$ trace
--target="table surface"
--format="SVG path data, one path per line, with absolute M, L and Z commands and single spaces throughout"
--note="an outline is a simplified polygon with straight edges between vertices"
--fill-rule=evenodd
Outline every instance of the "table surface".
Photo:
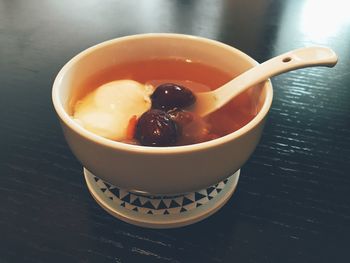
M 334 0 L 295 0 L 175 1 L 158 0 L 128 1 L 12 0 L 0 0 L 0 204 L 0 262 L 345 262 L 349 260 L 350 212 L 350 130 L 350 94 L 349 53 L 350 49 L 350 20 L 346 1 Z M 243 167 L 237 191 L 225 206 L 214 215 L 196 224 L 178 229 L 158 230 L 140 228 L 123 222 L 107 214 L 93 199 L 87 189 L 82 173 L 82 168 L 66 144 L 51 102 L 52 83 L 59 69 L 74 55 L 92 45 L 112 38 L 147 32 L 170 32 L 196 35 L 211 38 L 239 48 L 260 62 L 291 49 L 313 45 L 331 46 L 339 56 L 339 62 L 335 68 L 312 68 L 302 69 L 274 77 L 274 100 L 261 141 L 254 154 Z

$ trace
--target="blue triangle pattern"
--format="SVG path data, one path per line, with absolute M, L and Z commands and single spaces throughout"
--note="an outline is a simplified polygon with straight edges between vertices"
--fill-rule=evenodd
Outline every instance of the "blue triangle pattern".
M 165 196 L 149 196 L 141 195 L 129 192 L 121 199 L 121 190 L 118 188 L 110 184 L 105 182 L 97 177 L 94 177 L 95 182 L 99 184 L 99 189 L 104 193 L 108 192 L 114 196 L 106 196 L 111 200 L 118 199 L 121 201 L 120 206 L 136 212 L 153 215 L 158 210 L 165 210 L 161 213 L 164 215 L 168 215 L 174 213 L 182 213 L 187 212 L 197 207 L 204 205 L 215 197 L 209 195 L 215 190 L 218 193 L 222 191 L 225 187 L 229 180 L 230 179 L 226 179 L 221 182 L 199 192 L 192 193 L 193 197 L 187 197 L 183 195 Z M 208 198 L 200 203 L 198 201 L 202 200 L 204 197 Z M 170 208 L 181 208 L 179 209 L 169 210 Z M 190 198 L 194 198 L 194 201 L 190 199 Z M 140 208 L 144 208 L 140 212 Z M 144 202 L 145 198 L 148 201 Z M 127 207 L 126 204 L 130 204 Z M 143 200 L 141 203 L 141 198 Z
M 174 208 L 182 206 L 176 202 L 177 201 L 171 200 L 171 202 L 169 206 L 169 208 Z
M 165 201 L 161 200 L 157 208 L 155 209 L 167 209 L 168 208 L 164 202 Z
M 146 201 L 144 205 L 143 206 L 143 207 L 151 209 L 156 210 L 156 209 L 151 202 L 152 201 Z
M 182 206 L 183 206 L 193 203 L 193 201 L 185 197 L 183 199 Z
M 119 200 L 120 196 L 120 192 L 119 188 L 112 188 L 114 189 L 110 189 L 110 193 L 111 191 Z
M 215 187 L 210 187 L 206 189 L 207 195 L 211 195 L 210 194 L 214 189 L 215 191 Z
M 112 185 L 108 183 L 104 182 L 105 185 L 108 189 L 112 187 Z
M 127 202 L 125 203 L 130 203 L 130 193 L 128 193 L 128 194 L 124 196 L 121 200 Z
M 139 207 L 142 207 L 142 205 L 139 198 L 137 198 L 132 202 L 131 203 L 131 204 Z
M 182 207 L 180 211 L 180 213 L 187 212 L 188 210 L 183 207 Z
M 198 192 L 195 192 L 195 201 L 197 201 L 205 197 L 207 196 L 205 195 L 204 195 Z

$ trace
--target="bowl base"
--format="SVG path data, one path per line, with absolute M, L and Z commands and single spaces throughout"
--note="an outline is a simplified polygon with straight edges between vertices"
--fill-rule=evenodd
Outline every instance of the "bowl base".
M 229 199 L 232 195 L 236 188 L 241 170 L 239 170 L 226 179 L 212 186 L 202 190 L 181 195 L 165 196 L 156 196 L 141 194 L 124 190 L 109 184 L 100 179 L 84 168 L 85 179 L 89 190 L 93 197 L 101 207 L 113 216 L 125 222 L 143 227 L 152 228 L 171 228 L 180 227 L 192 224 L 204 219 L 218 211 Z

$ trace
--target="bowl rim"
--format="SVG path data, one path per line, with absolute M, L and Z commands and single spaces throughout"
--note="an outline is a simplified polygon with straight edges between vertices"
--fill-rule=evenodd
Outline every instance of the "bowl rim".
M 120 37 L 105 41 L 92 46 L 82 51 L 69 60 L 61 69 L 58 73 L 53 83 L 52 92 L 52 100 L 55 111 L 59 117 L 68 127 L 81 136 L 97 144 L 113 149 L 121 150 L 129 152 L 145 154 L 177 154 L 189 152 L 199 151 L 219 146 L 242 136 L 246 133 L 250 131 L 262 121 L 268 113 L 272 103 L 273 95 L 273 87 L 270 79 L 266 80 L 263 85 L 266 90 L 266 97 L 260 110 L 256 116 L 248 123 L 239 129 L 231 133 L 209 141 L 193 144 L 181 146 L 158 147 L 150 146 L 135 145 L 111 140 L 95 134 L 87 130 L 74 121 L 72 117 L 65 110 L 59 96 L 60 85 L 65 75 L 74 64 L 81 59 L 91 53 L 106 46 L 112 45 L 118 42 L 132 40 L 148 38 L 159 38 L 159 37 L 183 39 L 190 39 L 215 45 L 221 48 L 228 49 L 238 54 L 251 64 L 254 65 L 260 64 L 245 53 L 234 47 L 215 40 L 193 35 L 170 33 L 148 33 L 144 34 L 138 34 Z

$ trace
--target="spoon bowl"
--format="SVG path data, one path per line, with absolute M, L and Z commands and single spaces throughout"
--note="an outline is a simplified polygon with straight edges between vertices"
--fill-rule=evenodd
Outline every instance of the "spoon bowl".
M 326 47 L 313 46 L 315 47 L 309 47 L 293 50 L 270 59 L 246 71 L 224 85 L 213 91 L 208 92 L 196 93 L 196 102 L 191 110 L 198 115 L 203 117 L 219 109 L 235 97 L 252 86 L 270 78 L 270 77 L 278 75 L 282 73 L 306 67 L 321 66 L 333 67 L 337 63 L 338 59 L 334 51 Z

